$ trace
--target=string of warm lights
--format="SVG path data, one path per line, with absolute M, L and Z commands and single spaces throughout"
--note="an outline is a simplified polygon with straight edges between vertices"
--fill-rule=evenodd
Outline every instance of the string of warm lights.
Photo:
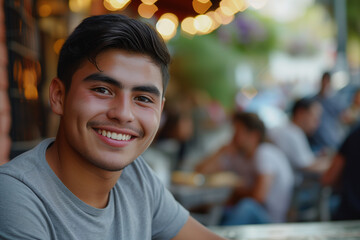
M 178 17 L 172 13 L 165 13 L 158 18 L 156 25 L 157 30 L 165 40 L 169 40 L 176 35 L 179 24 L 182 32 L 191 36 L 209 34 L 220 26 L 228 24 L 233 20 L 236 13 L 244 11 L 249 7 L 260 8 L 264 6 L 267 0 L 221 0 L 217 9 L 209 11 L 212 5 L 211 0 L 192 0 L 192 7 L 197 15 L 193 17 L 187 17 L 179 23 Z M 157 0 L 141 0 L 142 3 L 138 6 L 138 13 L 141 17 L 151 19 L 158 10 L 156 4 Z M 123 11 L 131 2 L 131 0 L 104 0 L 103 4 L 106 9 L 110 11 Z M 69 0 L 70 9 L 75 12 L 86 5 L 90 4 L 91 0 Z

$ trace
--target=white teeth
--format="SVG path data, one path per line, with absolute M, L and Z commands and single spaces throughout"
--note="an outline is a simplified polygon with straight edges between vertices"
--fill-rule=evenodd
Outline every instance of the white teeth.
M 117 139 L 117 134 L 113 132 L 111 135 L 112 140 L 113 139 Z
M 100 134 L 109 138 L 121 141 L 127 141 L 131 139 L 131 135 L 123 134 L 117 134 L 117 133 L 104 130 L 99 129 L 96 131 Z

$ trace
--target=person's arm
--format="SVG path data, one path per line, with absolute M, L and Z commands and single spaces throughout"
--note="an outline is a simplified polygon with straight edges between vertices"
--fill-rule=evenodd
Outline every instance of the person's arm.
M 227 202 L 227 204 L 231 205 L 235 204 L 239 201 L 244 198 L 252 198 L 258 202 L 259 203 L 263 204 L 270 189 L 273 179 L 273 175 L 267 174 L 260 174 L 257 178 L 255 183 L 253 187 L 249 188 L 241 185 L 235 188 L 232 194 Z
M 206 158 L 197 165 L 195 167 L 195 171 L 204 174 L 210 174 L 219 172 L 223 170 L 220 164 L 220 157 L 226 152 L 231 150 L 232 146 L 231 145 L 227 145 L 222 147 L 218 150 L 218 151 Z
M 330 166 L 327 171 L 323 174 L 321 181 L 323 185 L 333 185 L 339 178 L 343 170 L 345 161 L 344 157 L 340 154 L 339 153 L 335 155 Z
M 321 156 L 321 157 L 314 158 L 316 159 L 312 162 L 312 164 L 304 168 L 303 170 L 313 173 L 318 174 L 323 174 L 329 167 L 331 162 L 328 156 Z
M 226 239 L 219 236 L 212 232 L 193 218 L 193 217 L 189 216 L 188 220 L 179 232 L 173 239 L 174 240 L 187 240 L 191 239 L 202 240 L 224 240 Z
M 265 202 L 266 198 L 267 195 L 269 191 L 273 181 L 273 175 L 267 174 L 262 174 L 258 176 L 257 180 L 253 189 L 250 196 L 258 202 L 262 204 Z

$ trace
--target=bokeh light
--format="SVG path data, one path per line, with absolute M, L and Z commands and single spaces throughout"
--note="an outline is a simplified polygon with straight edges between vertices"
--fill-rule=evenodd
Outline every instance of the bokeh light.
M 181 23 L 181 30 L 186 33 L 190 35 L 194 35 L 198 32 L 197 31 L 194 25 L 194 18 L 192 17 L 188 17 L 184 19 Z
M 104 4 L 105 8 L 109 10 L 110 11 L 116 11 L 124 9 L 131 1 L 129 0 L 104 0 Z
M 65 41 L 66 40 L 62 38 L 57 40 L 56 40 L 53 46 L 53 48 L 56 54 L 59 54 L 62 47 Z
M 197 31 L 202 34 L 206 34 L 209 33 L 212 28 L 212 25 L 213 21 L 209 16 L 205 15 L 199 15 L 195 17 L 194 21 L 194 25 Z
M 153 17 L 153 16 L 158 9 L 154 4 L 150 5 L 143 3 L 139 5 L 138 10 L 139 15 L 144 18 L 149 18 Z
M 41 4 L 38 9 L 38 13 L 40 17 L 47 17 L 51 15 L 52 11 L 52 9 L 50 5 L 46 3 L 42 4 Z
M 171 13 L 166 13 L 162 15 L 156 24 L 156 28 L 157 30 L 163 38 L 165 40 L 169 40 L 175 36 L 176 34 L 177 29 L 178 25 L 178 19 L 176 15 Z
M 212 5 L 211 1 L 209 1 L 205 2 L 205 3 L 198 0 L 193 0 L 192 3 L 193 8 L 195 11 L 196 12 L 200 14 L 204 14 Z

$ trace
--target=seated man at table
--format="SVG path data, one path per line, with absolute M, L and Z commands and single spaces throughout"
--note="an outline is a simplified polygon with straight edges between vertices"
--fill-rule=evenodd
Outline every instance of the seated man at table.
M 319 214 L 318 201 L 320 195 L 321 187 L 319 179 L 322 173 L 328 168 L 329 162 L 328 156 L 324 154 L 317 157 L 311 148 L 307 137 L 314 133 L 319 124 L 322 110 L 321 106 L 316 99 L 304 97 L 295 101 L 292 107 L 290 119 L 288 123 L 268 130 L 268 138 L 283 151 L 289 161 L 296 179 L 295 184 L 295 190 L 293 194 L 292 210 L 294 221 L 313 220 L 312 216 L 309 220 L 309 216 Z
M 241 112 L 234 115 L 233 123 L 235 131 L 232 140 L 213 155 L 209 157 L 195 167 L 197 171 L 206 174 L 224 171 L 232 171 L 238 174 L 242 180 L 242 184 L 234 190 L 234 194 L 229 201 L 229 206 L 225 212 L 222 224 L 229 225 L 250 224 L 276 222 L 283 222 L 285 221 L 293 187 L 293 176 L 287 160 L 283 153 L 272 144 L 264 142 L 265 134 L 265 127 L 263 123 L 256 114 Z
M 268 131 L 268 137 L 284 152 L 294 171 L 304 171 L 318 173 L 325 171 L 329 164 L 328 158 L 326 156 L 316 157 L 312 150 L 306 136 L 313 134 L 319 124 L 322 108 L 320 104 L 315 99 L 309 98 L 302 98 L 294 102 L 291 112 L 291 119 L 287 124 L 273 128 Z

